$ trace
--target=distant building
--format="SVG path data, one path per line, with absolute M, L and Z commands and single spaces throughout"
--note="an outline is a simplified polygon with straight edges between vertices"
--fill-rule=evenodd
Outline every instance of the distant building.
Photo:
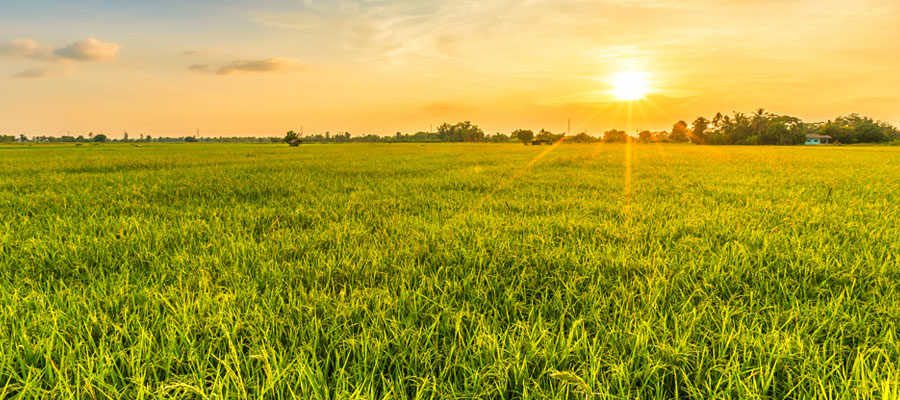
M 810 145 L 829 144 L 834 139 L 830 136 L 826 135 L 811 134 L 807 134 L 805 144 Z

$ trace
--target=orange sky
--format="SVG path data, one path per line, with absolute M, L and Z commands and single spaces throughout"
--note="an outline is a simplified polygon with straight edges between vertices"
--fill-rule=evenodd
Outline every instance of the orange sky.
M 897 124 L 900 120 L 900 3 L 882 0 L 710 0 L 688 1 L 662 0 L 455 0 L 451 1 L 349 0 L 199 0 L 188 5 L 174 0 L 119 2 L 101 0 L 78 6 L 72 2 L 37 0 L 4 6 L 0 24 L 0 134 L 51 135 L 101 133 L 120 138 L 122 132 L 181 137 L 200 129 L 203 136 L 274 136 L 290 130 L 388 134 L 426 130 L 441 123 L 471 120 L 489 133 L 524 128 L 564 131 L 569 117 L 575 130 L 597 134 L 609 128 L 669 129 L 674 121 L 736 110 L 749 112 L 758 107 L 811 120 L 824 120 L 855 112 Z M 629 108 L 612 97 L 609 77 L 623 70 L 643 70 L 651 81 L 652 93 Z

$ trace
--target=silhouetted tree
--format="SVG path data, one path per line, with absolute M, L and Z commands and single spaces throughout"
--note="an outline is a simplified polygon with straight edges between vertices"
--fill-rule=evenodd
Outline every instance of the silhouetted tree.
M 829 121 L 820 126 L 817 133 L 833 137 L 837 142 L 846 144 L 861 143 L 876 143 L 888 141 L 897 136 L 897 130 L 889 124 L 855 114 L 840 117 L 833 121 Z
M 625 142 L 627 138 L 627 135 L 625 131 L 612 129 L 608 131 L 604 132 L 603 139 L 604 142 Z
M 536 140 L 540 140 L 544 141 L 549 144 L 555 143 L 564 137 L 564 134 L 555 134 L 551 132 L 544 129 L 540 129 L 542 130 L 536 135 Z
M 485 134 L 477 125 L 473 125 L 469 120 L 452 125 L 445 123 L 438 127 L 438 136 L 442 142 L 480 142 L 484 140 Z
M 702 117 L 698 117 L 693 123 L 691 130 L 689 132 L 689 138 L 694 142 L 698 144 L 706 144 L 706 134 L 709 127 L 710 123 L 706 118 Z
M 284 142 L 289 144 L 293 141 L 299 139 L 299 134 L 292 130 L 291 130 L 286 133 L 286 134 L 284 138 Z
M 524 144 L 529 144 L 533 140 L 534 136 L 533 130 L 527 130 L 519 129 L 512 132 L 511 136 L 516 138 Z
M 688 126 L 686 122 L 682 120 L 675 123 L 673 126 L 672 132 L 669 135 L 669 140 L 677 142 L 683 142 L 687 141 L 690 136 L 690 132 Z
M 510 136 L 508 136 L 499 132 L 496 132 L 495 134 L 489 137 L 488 138 L 489 141 L 496 143 L 501 143 L 510 142 L 511 140 Z
M 570 138 L 567 142 L 576 143 L 593 143 L 599 141 L 599 139 L 586 133 L 587 132 L 582 132 Z

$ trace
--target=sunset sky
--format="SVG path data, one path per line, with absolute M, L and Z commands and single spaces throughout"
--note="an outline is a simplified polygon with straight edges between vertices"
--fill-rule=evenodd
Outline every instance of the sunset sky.
M 120 137 L 124 129 L 132 135 L 183 136 L 200 129 L 202 135 L 275 136 L 303 126 L 306 132 L 394 133 L 426 130 L 443 122 L 471 120 L 489 133 L 524 128 L 564 131 L 569 117 L 575 130 L 597 134 L 609 128 L 669 129 L 674 121 L 736 110 L 750 112 L 758 107 L 816 122 L 855 112 L 898 125 L 900 116 L 900 4 L 897 0 L 602 0 L 332 0 L 196 0 L 82 1 L 0 0 L 0 134 L 86 135 L 88 131 Z M 610 77 L 622 71 L 644 71 L 653 91 L 643 100 L 625 104 L 612 96 Z

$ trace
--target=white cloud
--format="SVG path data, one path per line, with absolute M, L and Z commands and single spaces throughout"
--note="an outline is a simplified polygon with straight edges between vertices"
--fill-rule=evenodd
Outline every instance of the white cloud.
M 93 38 L 89 38 L 58 48 L 42 45 L 31 39 L 18 39 L 0 44 L 0 55 L 11 57 L 29 59 L 47 63 L 43 66 L 29 68 L 12 75 L 17 78 L 41 78 L 59 75 L 70 71 L 70 65 L 73 61 L 90 62 L 104 62 L 113 61 L 121 48 L 119 44 L 102 42 Z
M 120 44 L 103 42 L 92 38 L 87 38 L 58 49 L 54 51 L 54 54 L 62 58 L 80 61 L 98 62 L 113 61 L 120 50 Z
M 94 62 L 112 61 L 116 56 L 121 46 L 115 43 L 102 42 L 91 37 L 59 48 L 42 45 L 31 39 L 17 39 L 4 43 L 0 43 L 0 54 L 8 56 L 27 58 L 42 61 L 59 61 L 72 60 Z

